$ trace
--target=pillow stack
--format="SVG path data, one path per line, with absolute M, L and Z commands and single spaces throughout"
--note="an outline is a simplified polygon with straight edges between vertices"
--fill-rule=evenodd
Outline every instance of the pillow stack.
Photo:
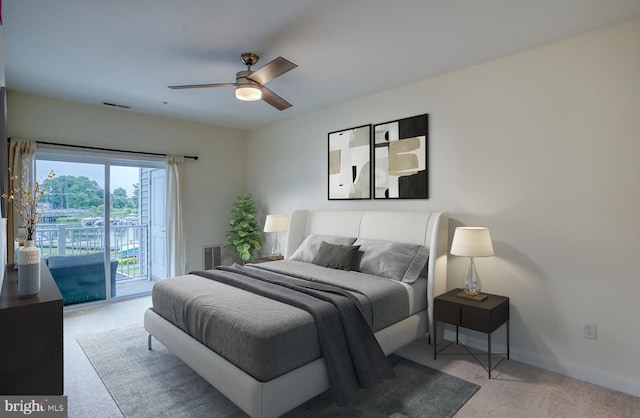
M 414 283 L 421 274 L 428 260 L 429 250 L 420 245 L 387 241 L 361 239 L 324 235 L 309 235 L 291 257 L 290 260 L 310 263 L 328 268 L 344 270 L 353 270 L 406 283 Z

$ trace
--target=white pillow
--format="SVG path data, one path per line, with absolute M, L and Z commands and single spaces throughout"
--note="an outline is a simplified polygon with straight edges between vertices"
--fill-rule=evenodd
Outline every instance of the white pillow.
M 360 262 L 359 271 L 369 274 L 384 277 L 402 282 L 409 283 L 415 282 L 422 272 L 428 260 L 429 252 L 426 247 L 419 245 L 387 241 L 358 239 L 353 245 L 360 245 L 360 251 L 363 252 Z
M 311 234 L 305 238 L 305 239 L 291 256 L 289 260 L 311 263 L 318 252 L 320 246 L 323 241 L 332 244 L 350 246 L 355 242 L 355 238 L 324 235 L 319 235 Z

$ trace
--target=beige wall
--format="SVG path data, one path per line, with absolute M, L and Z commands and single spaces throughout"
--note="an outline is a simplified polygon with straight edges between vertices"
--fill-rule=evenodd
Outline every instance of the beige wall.
M 640 203 L 640 20 L 638 20 L 338 105 L 249 132 L 248 149 L 248 190 L 254 193 L 263 211 L 288 213 L 297 208 L 394 210 L 448 210 L 455 225 L 485 225 L 491 229 L 497 256 L 476 260 L 484 291 L 511 296 L 512 358 L 640 396 L 640 363 L 637 358 L 640 336 L 637 325 L 640 282 L 637 271 Z M 376 123 L 424 113 L 430 114 L 429 160 L 430 199 L 417 201 L 327 201 L 327 133 L 368 123 Z M 448 288 L 459 287 L 468 260 L 450 256 Z M 598 340 L 583 339 L 583 325 L 587 322 L 597 323 Z M 499 331 L 493 340 L 501 341 L 504 333 Z
M 184 174 L 184 216 L 187 241 L 187 271 L 201 268 L 201 246 L 222 243 L 229 224 L 231 208 L 237 195 L 246 192 L 246 133 L 236 130 L 139 114 L 132 112 L 69 102 L 9 91 L 8 99 L 9 136 L 29 139 L 131 150 L 199 156 L 199 161 L 186 159 Z

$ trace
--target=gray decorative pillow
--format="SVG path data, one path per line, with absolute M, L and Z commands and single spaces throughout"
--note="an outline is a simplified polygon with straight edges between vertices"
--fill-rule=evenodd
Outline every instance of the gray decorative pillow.
M 359 271 L 369 274 L 388 278 L 407 283 L 412 283 L 419 277 L 428 260 L 429 251 L 426 247 L 419 245 L 386 241 L 359 239 L 355 241 L 354 245 L 359 245 L 360 249 L 363 253 L 360 263 Z
M 349 246 L 355 242 L 355 238 L 324 235 L 315 235 L 313 234 L 306 237 L 290 258 L 290 260 L 311 263 L 316 255 L 323 241 L 328 243 Z
M 350 270 L 351 268 L 354 256 L 358 253 L 359 246 L 347 246 L 328 243 L 324 241 L 320 243 L 320 247 L 315 257 L 313 258 L 312 263 L 317 265 L 334 269 L 346 270 Z

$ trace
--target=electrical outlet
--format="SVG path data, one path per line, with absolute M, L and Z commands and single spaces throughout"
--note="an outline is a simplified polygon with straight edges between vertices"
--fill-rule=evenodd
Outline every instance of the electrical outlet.
M 592 323 L 585 323 L 584 326 L 584 338 L 593 339 L 597 339 L 597 325 Z

